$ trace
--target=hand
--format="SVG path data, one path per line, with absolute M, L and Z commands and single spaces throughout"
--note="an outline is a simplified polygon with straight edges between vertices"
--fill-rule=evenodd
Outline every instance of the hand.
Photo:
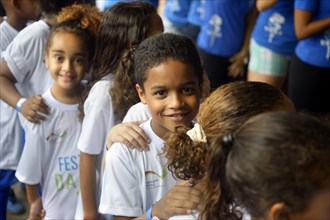
M 231 63 L 228 69 L 228 75 L 234 78 L 238 76 L 243 76 L 245 72 L 245 66 L 247 63 L 246 61 L 247 57 L 245 53 L 241 52 L 238 53 L 234 55 L 234 56 L 229 59 L 230 63 Z
M 48 114 L 49 114 L 49 110 L 47 105 L 44 103 L 42 98 L 40 95 L 36 95 L 31 97 L 24 102 L 21 108 L 21 112 L 26 119 L 33 123 L 39 123 L 41 119 L 42 120 L 43 120 L 47 119 L 41 114 L 39 113 Z
M 175 215 L 191 214 L 193 210 L 198 210 L 198 206 L 203 198 L 203 193 L 197 189 L 191 186 L 190 180 L 187 180 L 179 182 L 173 187 L 171 189 L 162 199 L 155 204 L 152 211 L 152 215 L 157 217 L 161 219 L 167 219 Z
M 29 215 L 28 220 L 40 220 L 45 217 L 45 211 L 42 206 L 42 201 L 40 197 L 38 199 L 31 203 L 30 204 L 30 211 Z
M 150 141 L 148 137 L 143 130 L 138 126 L 144 121 L 138 121 L 136 122 L 131 122 L 123 123 L 113 126 L 110 130 L 108 134 L 106 142 L 107 146 L 107 149 L 110 149 L 111 145 L 115 142 L 119 142 L 126 145 L 127 147 L 132 148 L 136 148 L 141 151 L 144 150 L 148 149 L 148 143 L 150 143 Z

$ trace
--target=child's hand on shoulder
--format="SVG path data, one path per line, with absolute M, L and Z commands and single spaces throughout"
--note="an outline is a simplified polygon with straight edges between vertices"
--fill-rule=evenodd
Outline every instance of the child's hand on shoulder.
M 40 197 L 38 199 L 31 203 L 30 204 L 30 211 L 29 215 L 28 220 L 40 220 L 44 218 L 46 213 L 42 206 L 42 201 Z
M 175 215 L 180 215 L 191 214 L 193 210 L 198 210 L 198 205 L 200 204 L 203 197 L 203 193 L 199 190 L 191 186 L 190 180 L 184 180 L 186 181 L 181 181 L 171 188 L 171 190 L 159 201 L 154 205 L 152 212 L 152 216 L 156 216 L 161 219 L 167 219 Z
M 32 96 L 23 103 L 21 110 L 21 112 L 26 119 L 33 123 L 38 123 L 41 121 L 46 119 L 46 117 L 39 113 L 47 114 L 45 115 L 49 114 L 49 110 L 48 107 L 43 101 L 42 97 L 39 95 L 34 95 L 36 96 Z
M 135 148 L 141 151 L 149 149 L 148 148 L 148 143 L 150 143 L 150 141 L 148 137 L 143 130 L 139 126 L 140 124 L 144 122 L 145 121 L 138 121 L 136 122 L 130 122 L 118 124 L 112 127 L 109 131 L 106 142 L 108 151 L 109 150 L 112 144 L 116 142 L 118 142 L 124 144 L 128 147 L 131 148 Z

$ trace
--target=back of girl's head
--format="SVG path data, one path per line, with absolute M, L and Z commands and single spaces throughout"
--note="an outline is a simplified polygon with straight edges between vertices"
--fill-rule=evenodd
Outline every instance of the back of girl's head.
M 63 9 L 59 14 L 57 18 L 59 23 L 52 28 L 47 40 L 46 47 L 46 53 L 47 53 L 52 43 L 53 38 L 55 34 L 62 33 L 72 33 L 78 36 L 83 38 L 88 48 L 90 62 L 93 57 L 95 48 L 95 42 L 97 30 L 102 16 L 101 12 L 99 12 L 97 8 L 87 5 L 78 4 L 76 5 L 70 6 Z
M 85 1 L 81 0 L 40 0 L 40 2 L 41 10 L 45 13 L 53 13 L 58 14 L 62 9 L 62 8 L 70 6 L 74 4 L 75 3 L 82 3 Z
M 212 144 L 213 151 L 210 162 L 208 178 L 210 182 L 209 187 L 215 187 L 221 183 L 227 182 L 234 196 L 241 205 L 254 217 L 265 217 L 267 211 L 276 203 L 283 203 L 287 206 L 290 213 L 295 213 L 303 211 L 307 207 L 308 203 L 316 192 L 329 186 L 330 170 L 329 162 L 330 154 L 330 126 L 311 116 L 297 114 L 285 112 L 274 112 L 272 113 L 265 113 L 252 118 L 245 123 L 233 136 L 231 140 L 224 143 L 220 138 Z M 220 161 L 225 161 L 225 172 L 219 167 Z
M 247 120 L 251 117 L 264 112 L 275 111 L 295 111 L 292 103 L 281 90 L 268 84 L 260 82 L 254 82 L 240 81 L 226 84 L 213 91 L 205 100 L 201 105 L 197 117 L 197 122 L 202 128 L 206 136 L 207 143 L 195 142 L 186 134 L 188 128 L 180 127 L 174 132 L 169 133 L 166 139 L 165 148 L 165 154 L 168 159 L 168 166 L 176 178 L 183 179 L 187 179 L 192 178 L 198 181 L 202 179 L 205 174 L 207 167 L 208 156 L 210 149 L 209 145 L 213 140 L 235 131 Z M 202 213 L 209 219 L 215 219 L 225 217 L 229 219 L 228 204 L 232 202 L 232 197 L 226 194 L 226 185 L 221 185 L 222 188 L 213 188 L 212 196 L 211 200 L 218 201 L 217 207 L 209 207 L 206 213 Z
M 142 42 L 137 49 L 134 54 L 134 64 L 135 80 L 143 90 L 144 89 L 143 85 L 147 78 L 147 74 L 150 69 L 164 63 L 169 60 L 179 61 L 186 64 L 191 65 L 194 69 L 195 74 L 201 86 L 203 82 L 203 69 L 200 57 L 194 43 L 191 39 L 187 37 L 169 33 L 165 33 L 163 34 L 159 34 L 149 38 Z
M 114 108 L 115 114 L 118 119 L 122 119 L 130 106 L 138 102 L 138 97 L 134 89 L 134 83 L 132 82 L 133 68 L 132 54 L 137 46 L 145 39 L 153 34 L 154 31 L 163 31 L 163 26 L 162 21 L 157 12 L 156 8 L 151 4 L 144 2 L 118 2 L 106 11 L 100 25 L 96 45 L 96 51 L 92 68 L 92 77 L 90 87 L 107 74 L 112 73 L 115 77 L 114 83 L 110 92 Z
M 213 139 L 235 131 L 249 118 L 261 113 L 271 111 L 294 111 L 293 104 L 281 90 L 268 84 L 260 82 L 254 82 L 240 81 L 226 84 L 213 91 L 205 100 L 201 105 L 197 117 L 197 121 L 205 133 L 208 143 Z M 188 129 L 180 127 L 176 132 L 170 132 L 166 140 L 165 150 L 169 160 L 169 167 L 176 177 L 185 179 L 192 178 L 198 179 L 203 175 L 205 168 L 205 160 L 207 148 L 207 144 L 198 143 L 194 143 L 186 133 Z M 191 154 L 191 158 L 185 156 Z

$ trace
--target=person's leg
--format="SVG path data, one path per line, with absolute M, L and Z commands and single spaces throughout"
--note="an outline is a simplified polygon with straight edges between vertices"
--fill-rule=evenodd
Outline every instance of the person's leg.
M 211 90 L 215 90 L 217 88 L 221 85 L 228 83 L 230 81 L 228 75 L 229 59 L 224 57 L 212 55 L 200 49 L 199 52 L 204 63 L 204 67 L 210 82 L 210 84 Z
M 330 92 L 329 85 L 330 83 L 329 68 L 322 68 L 310 65 L 302 61 L 295 55 L 292 60 L 289 76 L 288 93 L 289 97 L 293 102 L 298 112 L 299 111 L 304 111 L 318 114 L 319 113 L 325 113 L 330 111 L 329 106 L 329 100 Z
M 8 188 L 0 188 L 0 219 L 5 220 L 6 220 L 7 206 L 7 202 L 9 194 L 10 188 L 11 187 L 6 187 Z
M 289 57 L 275 52 L 258 44 L 252 39 L 250 45 L 250 60 L 248 68 L 247 81 L 255 81 L 264 82 L 279 88 L 282 88 L 286 80 L 289 64 L 290 59 Z

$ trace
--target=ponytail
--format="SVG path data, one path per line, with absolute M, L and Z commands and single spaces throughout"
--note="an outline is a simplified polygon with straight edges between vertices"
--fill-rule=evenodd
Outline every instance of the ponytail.
M 233 220 L 242 219 L 242 213 L 236 210 L 237 205 L 236 204 L 226 179 L 226 162 L 232 146 L 233 144 L 233 137 L 231 134 L 224 137 L 225 138 L 219 137 L 215 138 L 210 144 L 209 148 L 211 149 L 208 156 L 207 171 L 202 181 L 206 183 L 206 193 L 204 198 L 200 215 L 199 219 L 215 219 L 222 220 L 220 219 Z

